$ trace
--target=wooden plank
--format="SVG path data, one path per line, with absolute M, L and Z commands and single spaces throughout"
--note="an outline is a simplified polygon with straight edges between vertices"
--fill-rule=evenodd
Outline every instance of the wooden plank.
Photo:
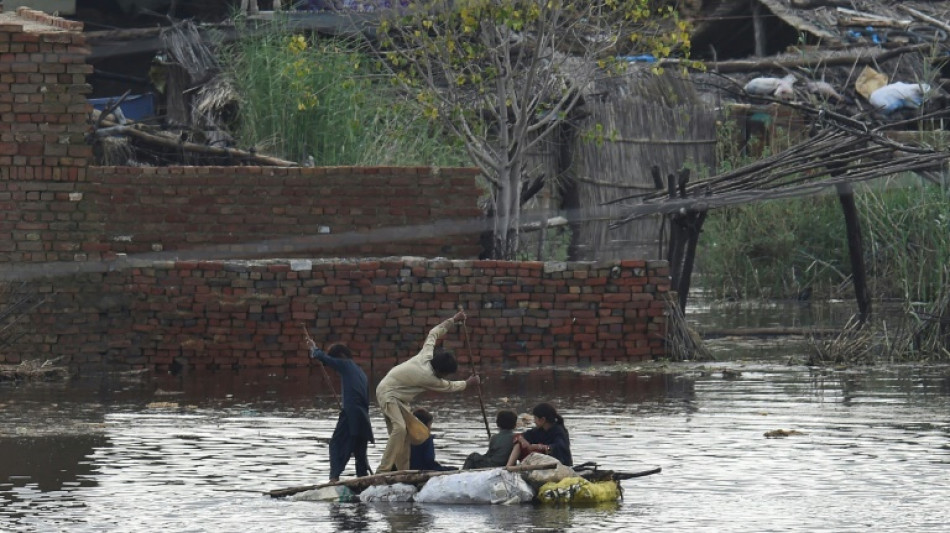
M 882 50 L 878 48 L 861 50 L 855 53 L 839 55 L 820 55 L 801 57 L 775 58 L 777 57 L 736 60 L 727 60 L 715 62 L 705 62 L 706 70 L 710 72 L 728 73 L 776 70 L 785 70 L 799 68 L 812 68 L 822 66 L 863 65 L 886 60 L 906 53 L 919 52 L 924 52 L 930 49 L 932 45 L 928 43 L 921 43 L 888 50 Z M 676 59 L 667 59 L 659 62 L 659 66 L 668 67 L 681 65 L 683 61 Z
M 771 11 L 774 15 L 798 30 L 805 31 L 821 39 L 823 45 L 832 45 L 843 44 L 839 35 L 824 29 L 799 16 L 796 11 L 789 9 L 780 0 L 758 0 Z

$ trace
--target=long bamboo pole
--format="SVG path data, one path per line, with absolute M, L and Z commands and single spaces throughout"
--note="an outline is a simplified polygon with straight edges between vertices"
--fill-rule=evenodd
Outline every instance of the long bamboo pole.
M 325 366 L 321 361 L 320 366 L 326 385 L 330 390 L 333 394 L 337 402 L 339 409 L 342 410 L 342 402 L 340 396 L 336 392 L 332 384 L 332 381 L 330 377 L 325 368 Z M 301 324 L 307 339 L 313 342 L 313 340 L 304 324 Z
M 485 427 L 489 440 L 490 440 L 492 436 L 483 399 L 479 380 L 476 385 L 477 394 Z M 466 323 L 463 321 L 462 326 L 470 365 L 473 375 L 477 375 L 477 373 L 474 362 L 473 353 L 471 349 L 469 336 Z M 461 304 L 458 310 L 463 311 Z

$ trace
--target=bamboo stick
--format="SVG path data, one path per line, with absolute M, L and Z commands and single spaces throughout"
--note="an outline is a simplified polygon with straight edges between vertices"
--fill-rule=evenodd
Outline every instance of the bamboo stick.
M 336 486 L 346 486 L 354 490 L 359 491 L 374 485 L 379 485 L 401 483 L 415 484 L 422 483 L 434 477 L 455 474 L 462 472 L 472 472 L 494 470 L 494 468 L 483 468 L 485 469 L 442 471 L 426 471 L 412 470 L 389 472 L 314 485 L 300 486 L 274 490 L 264 493 L 274 498 L 285 497 L 302 492 Z M 557 463 L 535 465 L 520 465 L 504 467 L 507 471 L 516 473 L 556 468 Z
M 130 126 L 120 125 L 108 120 L 102 120 L 102 125 L 106 127 L 110 134 L 120 134 L 135 138 L 143 142 L 168 148 L 199 154 L 227 157 L 232 159 L 265 166 L 273 166 L 286 167 L 299 166 L 298 163 L 270 156 L 258 154 L 236 149 L 207 146 L 190 142 L 184 142 L 167 137 L 150 133 Z
M 950 25 L 945 21 L 940 20 L 908 6 L 898 4 L 896 8 L 908 13 L 922 21 L 929 23 L 945 31 L 950 32 Z

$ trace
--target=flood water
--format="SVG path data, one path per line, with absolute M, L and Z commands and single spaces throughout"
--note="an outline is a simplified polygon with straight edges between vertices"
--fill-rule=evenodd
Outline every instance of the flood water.
M 490 419 L 502 407 L 524 412 L 541 400 L 557 404 L 571 432 L 575 461 L 595 461 L 605 468 L 629 472 L 660 465 L 661 474 L 623 481 L 624 499 L 619 504 L 593 508 L 551 508 L 530 506 L 459 506 L 407 504 L 337 504 L 271 499 L 263 491 L 322 482 L 328 477 L 327 444 L 335 423 L 335 401 L 317 367 L 288 371 L 80 380 L 64 384 L 0 385 L 0 531 L 246 532 L 349 531 L 407 532 L 508 531 L 518 532 L 587 531 L 945 531 L 950 515 L 950 368 L 908 366 L 853 370 L 817 370 L 794 364 L 808 346 L 784 338 L 761 342 L 721 338 L 709 344 L 719 360 L 713 363 L 646 367 L 637 365 L 577 369 L 487 370 L 483 393 Z M 457 395 L 425 394 L 416 402 L 434 413 L 437 455 L 442 464 L 459 465 L 471 451 L 484 451 L 487 439 L 477 397 L 470 392 Z M 386 427 L 374 406 L 375 447 L 370 448 L 370 465 L 379 463 Z M 765 432 L 781 429 L 798 432 L 785 438 L 765 438 Z M 723 318 L 720 311 L 700 310 L 695 319 Z M 353 475 L 352 462 L 343 475 Z

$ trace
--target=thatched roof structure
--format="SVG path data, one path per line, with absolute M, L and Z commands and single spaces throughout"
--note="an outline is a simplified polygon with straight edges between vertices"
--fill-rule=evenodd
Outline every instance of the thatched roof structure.
M 584 110 L 587 114 L 580 133 L 573 146 L 573 181 L 582 223 L 575 228 L 573 256 L 577 259 L 599 260 L 635 257 L 649 258 L 662 257 L 662 218 L 657 217 L 609 232 L 609 224 L 621 214 L 614 202 L 618 198 L 657 190 L 652 168 L 658 168 L 664 175 L 687 167 L 700 174 L 715 166 L 717 111 L 702 101 L 687 80 L 677 76 L 643 73 L 628 80 L 624 87 L 614 87 L 600 93 L 598 98 L 586 98 Z
M 764 200 L 800 197 L 816 194 L 829 187 L 865 181 L 902 172 L 916 172 L 924 174 L 946 171 L 950 153 L 945 148 L 949 136 L 936 131 L 929 134 L 939 142 L 931 144 L 922 136 L 915 140 L 895 139 L 885 131 L 864 129 L 863 124 L 840 116 L 823 115 L 816 110 L 817 121 L 821 129 L 809 139 L 791 148 L 734 170 L 688 184 L 672 199 L 666 191 L 627 197 L 617 201 L 626 214 L 611 225 L 616 228 L 638 219 L 659 213 L 670 214 L 692 210 L 701 211 Z M 941 111 L 934 119 L 950 117 L 950 111 Z

